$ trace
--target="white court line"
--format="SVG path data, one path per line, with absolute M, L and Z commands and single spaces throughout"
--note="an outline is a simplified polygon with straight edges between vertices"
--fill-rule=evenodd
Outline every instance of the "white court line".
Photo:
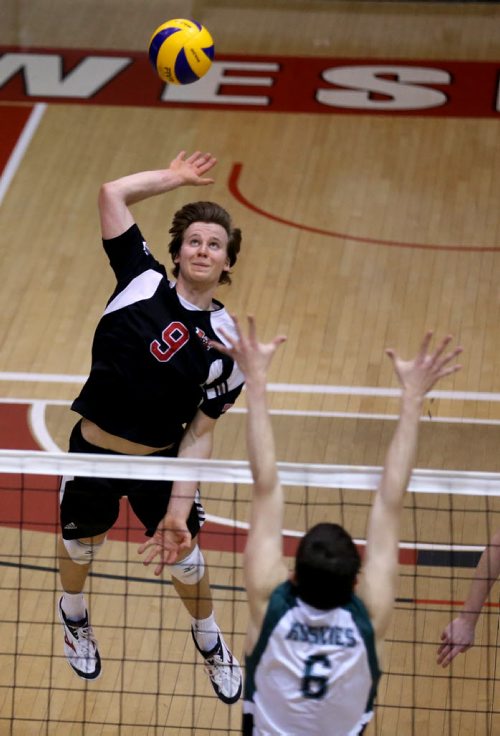
M 3 397 L 0 397 L 0 403 L 11 404 L 34 404 L 41 399 L 29 398 Z M 43 400 L 46 404 L 50 404 L 52 406 L 70 406 L 72 402 L 68 400 L 48 399 Z
M 466 545 L 454 545 L 427 543 L 415 543 L 399 542 L 399 549 L 412 549 L 433 551 L 470 552 L 484 552 L 484 546 Z M 207 521 L 231 528 L 245 530 L 249 530 L 249 523 L 240 521 L 225 517 L 215 516 L 217 515 L 206 514 Z M 282 532 L 283 536 L 294 538 L 300 538 L 304 536 L 304 532 L 295 530 L 283 529 Z M 359 545 L 366 545 L 366 539 L 354 539 L 353 541 Z
M 310 410 L 270 409 L 270 414 L 277 416 L 288 416 L 333 419 L 352 419 L 386 421 L 395 421 L 399 420 L 399 415 L 393 414 L 370 413 L 362 412 L 338 412 L 332 411 Z M 461 417 L 434 416 L 422 415 L 421 420 L 423 422 L 493 426 L 500 426 L 500 419 L 484 419 Z M 26 404 L 33 405 L 42 400 L 25 398 L 0 398 L 0 404 Z M 72 401 L 66 400 L 43 400 L 44 406 L 70 406 Z M 231 414 L 246 414 L 248 409 L 241 407 L 233 407 L 226 413 Z M 57 446 L 52 443 L 52 448 L 45 442 L 43 448 L 47 450 L 52 449 L 56 450 Z M 44 430 L 37 425 L 32 428 L 37 428 L 42 438 Z M 41 421 L 41 414 L 37 413 L 35 417 L 37 422 Z M 42 412 L 39 408 L 37 412 Z
M 43 400 L 36 400 L 32 402 L 29 417 L 29 421 L 32 429 L 33 437 L 38 444 L 44 451 L 53 452 L 63 452 L 54 441 L 51 436 L 47 428 L 45 417 L 45 410 L 48 402 Z
M 10 185 L 10 184 L 18 169 L 24 155 L 33 137 L 45 111 L 47 106 L 45 103 L 36 103 L 22 132 L 0 177 L 0 205 Z
M 320 385 L 277 383 L 269 383 L 268 388 L 270 392 L 285 393 L 326 394 L 335 395 L 360 396 L 398 398 L 401 394 L 400 388 L 388 388 L 334 385 Z M 463 400 L 492 402 L 500 401 L 500 393 L 494 392 L 481 392 L 436 390 L 428 393 L 427 396 L 430 399 L 437 398 L 455 400 Z
M 46 374 L 22 372 L 0 372 L 0 381 L 36 382 L 43 383 L 66 383 L 83 384 L 88 376 L 80 375 L 50 374 Z
M 398 398 L 402 391 L 398 388 L 390 388 L 332 385 L 274 383 L 268 383 L 268 392 L 284 393 L 360 396 Z M 19 372 L 0 372 L 0 381 L 36 382 L 40 383 L 83 384 L 89 376 L 74 374 L 54 374 Z M 427 396 L 430 399 L 440 399 L 494 402 L 500 401 L 500 393 L 494 392 L 448 391 L 430 391 Z

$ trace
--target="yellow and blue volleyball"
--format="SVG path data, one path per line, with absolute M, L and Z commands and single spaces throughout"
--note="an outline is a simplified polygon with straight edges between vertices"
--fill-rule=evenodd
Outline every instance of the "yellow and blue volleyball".
M 161 79 L 167 83 L 184 85 L 194 83 L 209 71 L 214 57 L 214 42 L 208 30 L 197 21 L 189 19 L 173 19 L 162 24 L 155 30 L 150 39 L 149 46 L 149 56 L 151 64 Z

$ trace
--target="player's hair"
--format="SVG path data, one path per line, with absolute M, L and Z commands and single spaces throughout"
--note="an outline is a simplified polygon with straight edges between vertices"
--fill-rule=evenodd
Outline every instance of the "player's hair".
M 361 565 L 360 555 L 351 537 L 340 525 L 331 523 L 319 523 L 310 529 L 301 540 L 296 554 L 295 571 L 295 583 L 298 596 L 305 602 L 319 609 L 326 610 L 347 604 L 350 600 Z
M 185 205 L 175 213 L 169 233 L 173 236 L 168 248 L 173 261 L 178 255 L 181 248 L 185 230 L 194 222 L 214 223 L 223 227 L 228 235 L 227 254 L 231 268 L 235 263 L 241 246 L 241 229 L 233 227 L 231 218 L 228 212 L 218 204 L 206 201 L 200 201 Z M 219 280 L 219 284 L 230 284 L 231 280 L 229 272 L 223 271 Z M 176 279 L 179 274 L 179 264 L 174 263 L 173 274 Z

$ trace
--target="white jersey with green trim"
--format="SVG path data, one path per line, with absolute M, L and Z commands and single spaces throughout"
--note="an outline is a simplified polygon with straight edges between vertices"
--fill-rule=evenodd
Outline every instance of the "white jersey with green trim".
M 247 664 L 244 704 L 244 733 L 261 736 L 353 736 L 360 734 L 372 715 L 373 703 L 380 674 L 374 644 L 374 632 L 365 607 L 361 600 L 354 596 L 346 606 L 324 611 L 308 605 L 295 595 L 293 586 L 288 581 L 279 586 L 272 594 L 259 638 L 253 652 L 245 659 Z

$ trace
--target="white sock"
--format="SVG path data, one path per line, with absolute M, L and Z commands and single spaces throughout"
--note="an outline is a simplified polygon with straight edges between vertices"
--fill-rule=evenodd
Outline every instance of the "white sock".
M 214 613 L 212 613 L 208 618 L 202 619 L 193 619 L 192 621 L 193 629 L 198 645 L 204 652 L 208 652 L 215 648 L 220 630 L 215 620 Z
M 86 608 L 83 593 L 71 594 L 64 592 L 61 604 L 64 612 L 67 618 L 72 621 L 79 621 L 85 618 L 86 612 Z

